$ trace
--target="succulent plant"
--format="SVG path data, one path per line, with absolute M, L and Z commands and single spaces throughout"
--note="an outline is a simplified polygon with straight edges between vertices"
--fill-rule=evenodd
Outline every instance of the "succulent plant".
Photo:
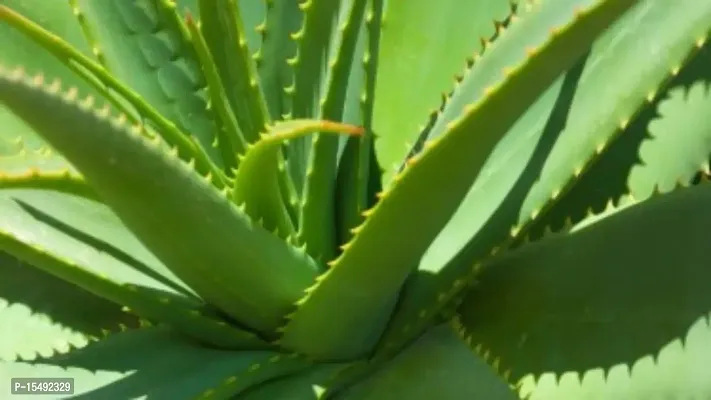
M 695 0 L 404 0 L 68 0 L 0 0 L 0 287 L 0 375 L 5 397 L 11 378 L 74 378 L 74 394 L 82 398 L 409 399 L 708 399 L 711 394 L 711 266 L 709 158 L 711 151 L 711 59 L 711 2 Z

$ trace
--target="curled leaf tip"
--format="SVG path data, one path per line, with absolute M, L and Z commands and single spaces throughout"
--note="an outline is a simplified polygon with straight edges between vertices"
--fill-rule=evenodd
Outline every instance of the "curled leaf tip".
M 344 134 L 348 134 L 358 136 L 362 135 L 364 132 L 364 128 L 360 126 L 331 121 L 321 121 L 321 124 L 324 130 L 334 132 L 339 132 Z

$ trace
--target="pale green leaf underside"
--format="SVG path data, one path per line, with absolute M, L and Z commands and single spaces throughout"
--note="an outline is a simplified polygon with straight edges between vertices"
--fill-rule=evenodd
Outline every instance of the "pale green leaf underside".
M 217 398 L 229 398 L 256 384 L 301 370 L 309 365 L 304 359 L 263 351 L 230 352 L 196 346 L 162 328 L 143 328 L 143 329 L 114 334 L 103 340 L 63 356 L 59 356 L 33 363 L 11 362 L 0 362 L 0 390 L 9 394 L 10 377 L 35 377 L 75 378 L 74 395 L 111 400 L 124 400 L 130 398 L 143 398 L 173 400 L 177 398 L 196 398 L 207 395 Z M 61 396 L 58 398 L 75 398 Z
M 83 199 L 46 191 L 2 190 L 0 200 L 0 240 L 3 249 L 38 268 L 96 295 L 129 308 L 142 317 L 170 324 L 177 330 L 214 345 L 233 348 L 242 348 L 248 345 L 257 348 L 266 348 L 265 344 L 254 335 L 232 327 L 204 313 L 204 304 L 200 301 L 141 245 L 136 240 L 105 207 Z
M 121 323 L 131 326 L 137 325 L 137 318 L 121 311 L 119 306 L 91 294 L 79 288 L 41 271 L 33 266 L 22 263 L 6 254 L 0 253 L 0 331 L 0 360 L 13 361 L 17 358 L 30 361 L 38 356 L 47 357 L 57 352 L 64 352 L 73 347 L 77 348 L 85 346 L 91 337 L 101 337 L 103 329 L 118 330 Z
M 658 106 L 659 117 L 650 123 L 648 129 L 651 137 L 643 141 L 639 149 L 640 164 L 633 167 L 629 177 L 629 189 L 636 198 L 645 198 L 652 194 L 655 188 L 663 192 L 673 189 L 677 182 L 690 182 L 699 170 L 709 171 L 709 159 L 711 155 L 711 95 L 707 83 L 700 81 L 689 88 L 679 87 L 672 89 L 666 98 Z
M 711 300 L 707 285 L 711 277 L 711 255 L 708 251 L 707 229 L 711 221 L 708 204 L 711 199 L 711 184 L 705 183 L 698 186 L 679 190 L 627 207 L 582 229 L 527 246 L 490 264 L 481 275 L 477 286 L 460 307 L 462 324 L 471 336 L 474 345 L 480 345 L 499 361 L 503 370 L 510 369 L 513 380 L 539 378 L 541 374 L 577 372 L 585 375 L 582 389 L 593 398 L 608 397 L 604 394 L 615 393 L 626 399 L 643 399 L 652 391 L 674 399 L 705 397 L 711 389 L 707 365 L 711 349 L 708 339 L 711 332 L 708 322 Z M 542 396 L 547 399 L 580 398 L 576 383 L 569 382 L 560 384 L 555 397 Z M 606 372 L 619 364 L 631 366 L 638 362 L 629 381 L 629 373 L 619 369 L 605 384 L 592 370 L 600 368 Z M 652 368 L 652 359 L 661 351 L 659 366 Z M 551 383 L 543 381 L 541 390 L 549 390 Z

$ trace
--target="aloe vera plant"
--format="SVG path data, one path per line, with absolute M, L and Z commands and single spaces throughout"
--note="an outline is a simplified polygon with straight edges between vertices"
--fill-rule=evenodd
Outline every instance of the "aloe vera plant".
M 711 81 L 711 2 L 643 0 L 303 0 L 0 0 L 0 339 L 0 384 L 4 397 L 10 393 L 10 378 L 74 378 L 74 391 L 53 396 L 107 399 L 147 398 L 344 399 L 707 399 L 711 394 L 711 276 L 710 227 Z

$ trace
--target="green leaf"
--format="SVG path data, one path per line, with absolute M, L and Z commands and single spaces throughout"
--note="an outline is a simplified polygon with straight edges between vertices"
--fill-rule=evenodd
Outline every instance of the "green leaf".
M 0 71 L 0 100 L 45 136 L 52 145 L 73 163 L 132 232 L 172 271 L 207 301 L 255 329 L 268 332 L 281 325 L 281 320 L 306 287 L 313 283 L 317 268 L 313 261 L 297 252 L 277 237 L 255 225 L 228 199 L 226 190 L 219 192 L 205 179 L 196 174 L 190 165 L 175 157 L 175 153 L 158 141 L 148 139 L 143 135 L 141 126 L 128 127 L 120 116 L 113 118 L 110 109 L 94 110 L 91 97 L 77 104 L 76 91 L 61 94 L 58 84 L 45 88 L 41 86 L 41 76 L 29 81 L 21 75 Z
M 107 301 L 11 257 L 0 252 L 0 332 L 0 360 L 13 361 L 17 358 L 29 360 L 39 356 L 47 357 L 57 352 L 63 352 L 87 345 L 91 337 L 100 337 L 104 329 L 118 329 L 120 325 L 137 326 L 138 322 L 135 317 L 121 311 L 120 306 Z
M 317 134 L 312 141 L 301 208 L 299 238 L 299 242 L 304 244 L 308 253 L 317 260 L 326 262 L 334 257 L 336 248 L 336 227 L 334 219 L 334 203 L 339 137 Z M 325 92 L 318 114 L 321 118 L 334 121 L 343 120 L 349 86 L 348 82 L 353 69 L 359 66 L 355 57 L 355 53 L 367 1 L 363 0 L 355 0 L 342 3 L 343 10 L 341 20 L 333 45 L 337 49 L 334 56 L 330 59 Z
M 358 138 L 351 138 L 343 145 L 342 154 L 339 160 L 336 187 L 336 228 L 337 242 L 339 246 L 348 242 L 352 236 L 351 230 L 362 223 L 362 212 L 371 207 L 377 200 L 374 195 L 381 191 L 381 173 L 374 151 L 373 116 L 374 96 L 378 65 L 380 37 L 382 21 L 383 1 L 379 0 L 368 1 L 367 9 L 356 48 L 356 55 L 362 58 L 362 68 L 353 68 L 348 81 L 348 91 L 343 116 L 344 121 L 361 121 L 364 128 L 364 135 Z
M 649 124 L 649 131 L 651 137 L 642 142 L 639 153 L 641 163 L 631 169 L 629 179 L 631 192 L 637 197 L 642 198 L 649 196 L 656 188 L 664 192 L 671 190 L 679 182 L 690 182 L 699 170 L 704 170 L 709 174 L 709 157 L 711 153 L 711 119 L 708 114 L 711 109 L 711 93 L 706 82 L 698 82 L 688 89 L 681 87 L 674 88 L 669 93 L 668 97 L 659 104 L 658 111 L 660 117 Z
M 33 74 L 40 72 L 50 73 L 64 81 L 79 85 L 86 91 L 89 86 L 73 73 L 72 70 L 59 61 L 42 47 L 31 39 L 5 24 L 0 24 L 0 44 L 3 50 L 0 54 L 0 62 L 6 65 L 21 65 L 29 72 Z M 73 13 L 69 2 L 48 2 L 41 0 L 0 0 L 0 6 L 8 7 L 36 23 L 40 23 L 44 29 L 61 38 L 72 46 L 79 52 L 87 57 L 92 55 L 91 48 L 85 37 L 78 20 Z
M 281 398 L 288 392 L 289 400 L 315 400 L 324 399 L 323 395 L 328 381 L 335 375 L 344 369 L 349 364 L 317 364 L 308 370 L 291 376 L 287 376 L 276 380 L 263 383 L 245 392 L 241 398 L 245 400 L 271 400 Z
M 677 93 L 676 100 L 686 102 L 684 93 L 711 76 L 707 67 L 708 63 L 711 59 L 711 47 L 707 43 L 681 70 L 659 93 L 654 99 L 646 98 L 649 102 L 623 132 L 617 133 L 618 137 L 611 143 L 609 147 L 560 199 L 548 213 L 532 223 L 525 236 L 518 241 L 539 239 L 547 231 L 558 231 L 569 228 L 573 223 L 577 223 L 591 213 L 601 212 L 610 203 L 629 193 L 639 200 L 647 199 L 652 193 L 655 186 L 660 188 L 662 192 L 668 191 L 677 180 L 682 184 L 690 184 L 696 181 L 700 172 L 695 169 L 706 170 L 702 160 L 694 167 L 678 161 L 669 163 L 668 168 L 659 168 L 658 164 L 663 161 L 659 152 L 654 152 L 649 160 L 641 161 L 640 150 L 643 145 L 654 148 L 656 140 L 649 137 L 649 127 L 662 121 L 657 109 L 662 104 L 669 102 L 671 93 Z M 696 142 L 700 149 L 707 147 L 703 133 L 697 136 L 692 135 L 686 136 L 685 140 Z M 682 125 L 690 129 L 696 129 L 687 125 Z M 650 161 L 650 168 L 644 165 Z
M 291 103 L 289 116 L 293 118 L 320 118 L 320 104 L 326 94 L 329 59 L 339 50 L 337 25 L 340 7 L 349 5 L 340 1 L 324 0 L 312 0 L 300 3 L 299 8 L 304 13 L 302 25 L 298 31 L 293 33 L 291 37 L 296 43 L 296 54 L 287 60 L 288 64 L 293 68 L 293 83 L 285 89 Z M 288 143 L 288 167 L 298 194 L 303 197 L 306 189 L 306 180 L 312 166 L 309 162 L 311 155 L 311 137 L 305 137 L 293 140 Z M 307 223 L 303 219 L 300 224 Z M 328 150 L 323 153 L 328 154 Z
M 458 204 L 480 172 L 485 161 L 496 145 L 515 122 L 561 72 L 572 65 L 593 41 L 597 35 L 634 4 L 636 0 L 584 2 L 562 0 L 535 5 L 529 18 L 518 21 L 507 32 L 507 39 L 495 48 L 499 51 L 522 50 L 507 73 L 491 77 L 492 81 L 485 97 L 466 107 L 465 114 L 448 125 L 447 133 L 427 147 L 396 179 L 383 195 L 381 201 L 367 212 L 368 216 L 342 254 L 329 265 L 333 267 L 320 277 L 317 283 L 300 302 L 300 306 L 291 317 L 282 338 L 283 345 L 313 356 L 334 359 L 358 356 L 371 349 L 393 310 L 388 299 L 399 290 L 434 238 L 451 217 Z M 517 39 L 530 44 L 529 53 L 523 51 Z M 450 171 L 446 179 L 442 179 L 442 170 Z M 333 299 L 339 299 L 339 307 L 332 307 Z M 483 127 L 487 130 L 475 134 L 471 132 Z M 464 165 L 468 168 L 451 168 Z
M 200 67 L 198 58 L 191 46 L 173 6 L 166 0 L 141 0 L 128 2 L 115 0 L 97 2 L 92 0 L 76 0 L 76 8 L 85 16 L 87 28 L 93 32 L 94 41 L 92 45 L 100 51 L 105 61 L 105 65 L 112 75 L 136 92 L 166 118 L 175 124 L 208 154 L 211 161 L 220 166 L 225 165 L 218 150 L 214 146 L 216 127 L 214 119 L 207 106 L 206 82 Z
M 442 0 L 435 7 L 431 0 L 410 0 L 406 1 L 387 1 L 384 10 L 385 20 L 382 28 L 376 87 L 373 128 L 377 136 L 376 147 L 378 160 L 385 170 L 382 186 L 388 186 L 418 133 L 418 126 L 425 123 L 428 112 L 438 107 L 442 93 L 449 92 L 453 86 L 452 77 L 464 71 L 464 60 L 481 51 L 482 39 L 488 39 L 495 34 L 494 21 L 503 21 L 511 12 L 511 0 L 480 0 L 476 1 Z
M 232 352 L 200 347 L 162 328 L 146 328 L 112 335 L 101 341 L 70 353 L 30 363 L 20 362 L 0 362 L 1 390 L 9 394 L 10 377 L 46 378 L 74 378 L 74 396 L 80 395 L 95 398 L 123 400 L 129 398 L 144 398 L 172 400 L 180 398 L 230 398 L 259 383 L 299 371 L 307 367 L 309 363 L 302 359 L 271 352 L 257 351 Z
M 128 102 L 145 118 L 149 120 L 142 123 L 153 124 L 158 128 L 158 132 L 167 143 L 178 148 L 180 155 L 188 160 L 194 157 L 197 169 L 205 173 L 210 173 L 216 178 L 215 185 L 223 188 L 226 179 L 222 170 L 209 159 L 203 148 L 191 138 L 180 132 L 172 122 L 168 120 L 155 109 L 139 94 L 127 87 L 100 65 L 84 55 L 69 44 L 42 27 L 12 10 L 0 5 L 0 18 L 19 31 L 33 39 L 36 44 L 40 45 L 86 81 L 91 84 L 100 97 L 109 102 L 126 116 L 131 123 L 138 123 L 134 110 L 129 109 L 124 102 Z M 107 89 L 113 90 L 123 98 L 119 99 Z M 151 136 L 155 136 L 155 132 L 151 129 L 145 132 Z M 38 73 L 47 74 L 40 68 Z
M 43 189 L 73 194 L 93 199 L 98 198 L 95 192 L 76 169 L 48 147 L 36 150 L 28 150 L 18 143 L 18 148 L 14 154 L 0 155 L 0 189 L 11 188 Z
M 263 39 L 261 47 L 255 56 L 262 87 L 272 121 L 290 112 L 291 105 L 284 88 L 292 84 L 293 74 L 293 68 L 287 64 L 287 60 L 296 54 L 296 42 L 291 39 L 291 35 L 299 30 L 303 16 L 297 1 L 267 1 L 265 21 L 259 28 Z
M 260 4 L 248 5 L 238 4 L 237 0 L 218 1 L 210 0 L 199 0 L 200 10 L 201 29 L 216 65 L 220 80 L 224 86 L 228 100 L 232 110 L 235 114 L 246 139 L 251 143 L 255 142 L 270 120 L 255 65 L 252 59 L 244 24 L 242 18 L 243 8 L 249 13 L 251 8 L 260 8 Z
M 306 120 L 297 119 L 282 122 L 278 122 L 262 135 L 260 140 L 250 146 L 246 154 L 240 157 L 240 165 L 235 177 L 235 186 L 232 193 L 232 198 L 234 202 L 244 208 L 245 213 L 261 224 L 267 230 L 274 231 L 283 238 L 288 238 L 294 234 L 295 230 L 287 210 L 282 200 L 278 179 L 279 170 L 277 161 L 282 144 L 286 141 L 296 139 L 316 132 L 358 135 L 362 133 L 360 128 L 354 126 L 326 121 Z
M 31 128 L 4 106 L 0 105 L 0 174 L 0 187 L 30 187 L 51 189 L 93 197 L 92 191 L 77 174 L 74 168 L 59 155 L 50 151 L 41 136 L 37 135 Z M 22 65 L 25 70 L 32 73 L 45 72 L 77 85 L 85 90 L 90 91 L 89 85 L 78 77 L 68 68 L 35 42 L 6 24 L 0 24 L 0 63 L 8 65 Z M 0 0 L 0 5 L 9 7 L 34 21 L 41 20 L 44 28 L 75 46 L 80 53 L 92 54 L 79 24 L 67 2 L 51 2 L 24 0 Z M 64 171 L 69 171 L 69 176 L 63 175 Z M 37 168 L 37 174 L 33 174 L 33 168 Z
M 44 271 L 98 296 L 127 307 L 142 317 L 167 323 L 184 333 L 211 344 L 224 347 L 242 348 L 246 345 L 262 349 L 268 346 L 252 334 L 232 327 L 206 313 L 205 305 L 200 301 L 136 239 L 106 207 L 85 199 L 45 191 L 1 190 L 0 195 L 0 248 Z
M 217 131 L 215 144 L 220 150 L 229 176 L 237 166 L 237 155 L 244 153 L 247 144 L 234 112 L 234 108 L 230 107 L 225 89 L 225 85 L 205 37 L 203 35 L 202 30 L 194 20 L 191 13 L 187 13 L 185 23 L 190 34 L 190 38 L 197 54 L 206 78 L 209 97 L 209 104 L 215 109 L 219 127 Z
M 505 381 L 488 365 L 470 350 L 466 343 L 460 339 L 450 326 L 440 325 L 432 329 L 409 347 L 363 382 L 346 391 L 339 399 L 348 400 L 366 399 L 370 400 L 391 399 L 395 392 L 398 397 L 416 400 L 426 400 L 438 398 L 447 399 L 485 399 L 497 400 L 518 398 Z
M 711 218 L 707 205 L 711 199 L 711 185 L 707 183 L 659 196 L 624 209 L 565 234 L 557 235 L 501 257 L 484 269 L 475 288 L 468 294 L 460 308 L 462 324 L 473 342 L 499 360 L 503 369 L 510 369 L 513 380 L 538 380 L 542 374 L 573 375 L 561 382 L 556 396 L 542 396 L 547 399 L 590 398 L 609 398 L 644 399 L 650 393 L 677 398 L 704 397 L 708 392 L 708 339 L 711 332 L 708 322 L 711 299 L 707 286 L 711 274 L 707 231 Z M 577 374 L 584 379 L 581 392 L 578 388 Z M 540 383 L 548 388 L 553 382 Z
M 263 41 L 262 34 L 260 27 L 264 27 L 267 9 L 267 1 L 260 1 L 256 2 L 252 0 L 239 0 L 240 13 L 242 18 L 246 40 L 251 54 L 257 54 L 260 50 Z
M 654 92 L 670 75 L 670 65 L 682 65 L 697 42 L 710 28 L 709 7 L 700 10 L 696 1 L 680 2 L 671 9 L 664 4 L 651 0 L 643 0 L 600 37 L 587 58 L 566 76 L 566 85 L 550 88 L 497 146 L 452 218 L 431 245 L 419 264 L 420 273 L 408 284 L 398 315 L 384 341 L 390 342 L 406 340 L 419 332 L 429 320 L 418 317 L 423 310 L 435 315 L 441 306 L 431 307 L 435 301 L 444 304 L 461 291 L 462 284 L 481 261 L 497 251 L 503 250 L 530 231 L 537 221 L 545 221 L 547 212 L 555 213 L 560 200 L 566 201 L 566 189 L 575 188 L 586 175 L 583 169 L 599 159 L 598 144 L 605 143 L 602 151 L 618 161 L 620 155 L 612 141 L 620 132 L 620 122 L 644 106 L 650 93 Z M 610 182 L 610 174 L 604 170 L 590 186 L 587 194 L 579 197 L 580 211 L 584 216 L 593 195 Z M 519 22 L 515 22 L 475 65 L 469 76 L 502 46 Z M 447 107 L 465 107 L 466 95 L 458 103 L 449 102 Z M 486 79 L 499 69 L 488 69 L 482 76 Z M 571 215 L 564 212 L 560 221 Z M 639 65 L 638 60 L 650 60 Z M 603 205 L 610 197 L 603 197 Z

